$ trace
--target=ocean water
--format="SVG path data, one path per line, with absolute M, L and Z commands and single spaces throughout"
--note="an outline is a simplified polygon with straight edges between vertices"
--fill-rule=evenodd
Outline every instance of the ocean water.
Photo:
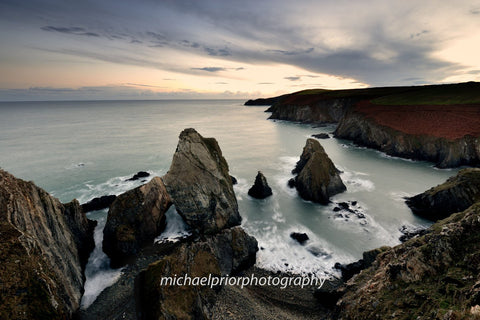
M 331 133 L 335 126 L 317 127 L 287 122 L 267 120 L 266 107 L 248 107 L 238 100 L 172 101 L 31 102 L 0 103 L 0 166 L 20 178 L 34 182 L 64 202 L 77 198 L 82 203 L 99 196 L 110 194 L 120 194 L 145 182 L 124 181 L 140 170 L 160 176 L 167 172 L 178 141 L 178 135 L 185 128 L 193 127 L 204 136 L 216 138 L 230 167 L 230 172 L 239 182 L 235 187 L 243 227 L 258 240 L 260 249 L 256 264 L 268 269 L 300 273 L 335 274 L 334 262 L 350 262 L 360 258 L 363 251 L 386 245 L 397 245 L 401 226 L 429 226 L 429 222 L 414 216 L 405 204 L 403 198 L 423 191 L 442 182 L 456 173 L 457 169 L 441 170 L 434 168 L 431 163 L 410 161 L 387 156 L 380 152 L 358 147 L 348 141 L 331 138 L 319 141 L 340 171 L 348 191 L 332 198 L 332 205 L 324 206 L 302 200 L 293 189 L 287 188 L 287 181 L 292 177 L 291 172 L 302 151 L 306 139 L 317 133 Z M 95 234 L 97 246 L 89 261 L 83 306 L 90 304 L 101 290 L 117 279 L 121 271 L 108 268 L 108 259 L 101 251 L 102 229 L 106 220 L 106 210 L 89 213 L 88 217 L 99 221 Z M 252 199 L 247 192 L 259 170 L 263 172 L 273 190 L 273 196 L 263 200 Z M 188 233 L 188 229 L 173 208 L 168 214 L 166 232 L 158 237 L 158 241 Z M 357 202 L 353 207 L 359 214 L 333 210 L 338 202 Z M 289 237 L 291 232 L 306 232 L 311 240 L 302 246 Z

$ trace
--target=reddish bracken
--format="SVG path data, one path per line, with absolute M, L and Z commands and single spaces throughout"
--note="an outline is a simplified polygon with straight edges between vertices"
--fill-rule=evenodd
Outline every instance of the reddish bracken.
M 368 101 L 362 101 L 355 106 L 355 111 L 365 114 L 379 124 L 408 134 L 425 135 L 433 136 L 453 140 L 464 137 L 465 135 L 480 136 L 480 105 L 425 105 L 403 106 L 391 106 L 377 105 L 373 104 Z

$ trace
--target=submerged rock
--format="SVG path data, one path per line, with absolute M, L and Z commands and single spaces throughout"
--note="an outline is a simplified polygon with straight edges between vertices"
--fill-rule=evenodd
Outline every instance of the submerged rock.
M 196 285 L 181 285 L 169 283 L 167 277 L 174 278 L 188 275 L 192 280 L 196 277 L 206 277 L 204 278 L 233 275 L 253 265 L 258 248 L 257 241 L 252 237 L 247 235 L 241 227 L 234 227 L 220 231 L 217 235 L 209 235 L 194 242 L 184 243 L 168 256 L 152 264 L 137 277 L 135 285 L 138 293 L 136 299 L 138 319 L 210 319 L 212 315 L 212 309 L 221 285 L 217 284 L 214 288 L 202 285 L 197 281 Z
M 305 242 L 309 240 L 309 238 L 307 234 L 305 233 L 292 232 L 290 235 L 290 237 L 298 242 L 303 245 Z
M 89 221 L 81 210 L 77 200 L 65 205 L 31 182 L 23 181 L 0 169 L 0 285 L 1 289 L 0 304 L 0 317 L 7 319 L 69 319 L 78 308 L 83 291 L 84 278 L 83 269 L 93 242 L 93 234 L 94 222 Z
M 258 171 L 258 173 L 255 179 L 254 185 L 248 190 L 248 195 L 255 198 L 259 199 L 263 199 L 268 197 L 272 195 L 272 189 L 270 188 L 266 179 L 262 172 Z
M 139 171 L 139 172 L 135 174 L 130 178 L 125 181 L 134 181 L 138 180 L 142 178 L 145 178 L 150 176 L 150 173 L 143 171 Z
M 330 138 L 329 134 L 325 133 L 322 133 L 318 134 L 313 134 L 312 137 L 319 139 L 328 139 Z
M 224 158 L 216 140 L 212 138 L 204 138 L 194 129 L 185 129 L 180 135 L 178 145 L 168 172 L 163 178 L 166 188 L 178 212 L 194 232 L 213 234 L 223 229 L 239 225 L 241 220 L 238 210 L 238 206 L 229 172 L 228 164 Z
M 165 214 L 172 202 L 160 177 L 155 177 L 148 183 L 119 195 L 112 205 L 109 211 L 107 221 L 104 229 L 103 250 L 111 259 L 111 266 L 116 267 L 121 266 L 127 262 L 128 258 L 134 256 L 144 246 L 152 243 L 155 237 L 157 237 L 165 227 Z
M 297 163 L 295 168 L 292 172 L 298 174 L 295 180 L 295 185 L 299 194 L 302 198 L 323 204 L 328 204 L 330 196 L 343 192 L 346 188 L 339 175 L 339 171 L 334 165 L 319 142 L 314 139 L 307 139 L 307 141 L 299 161 Z
M 406 202 L 414 214 L 421 216 L 434 221 L 447 217 L 453 213 L 459 212 L 466 209 L 476 202 L 480 200 L 480 169 L 476 168 L 469 168 L 459 171 L 457 175 L 450 178 L 445 182 L 422 193 L 413 197 L 407 198 Z
M 92 211 L 101 210 L 107 208 L 111 207 L 110 206 L 116 198 L 116 196 L 114 195 L 105 195 L 107 196 L 103 196 L 95 198 L 81 205 L 82 210 L 86 213 Z

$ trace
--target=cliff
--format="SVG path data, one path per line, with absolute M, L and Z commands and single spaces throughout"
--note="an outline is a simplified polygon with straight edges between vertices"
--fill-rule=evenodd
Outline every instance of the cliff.
M 460 170 L 458 174 L 450 178 L 445 182 L 422 193 L 407 199 L 406 202 L 411 209 L 413 213 L 434 221 L 442 219 L 447 217 L 454 213 L 462 211 L 466 209 L 476 202 L 480 201 L 480 169 L 474 168 Z
M 94 246 L 93 231 L 95 223 L 87 220 L 77 200 L 65 205 L 31 182 L 23 181 L 0 169 L 0 290 L 0 319 L 69 319 L 78 308 L 83 291 L 84 278 L 83 269 L 90 253 Z
M 269 119 L 276 119 L 307 123 L 339 123 L 335 133 L 336 137 L 351 140 L 360 145 L 380 150 L 390 155 L 419 160 L 433 161 L 440 168 L 455 167 L 463 165 L 480 166 L 480 83 L 469 82 L 467 83 L 410 87 L 392 87 L 343 90 L 329 90 L 315 89 L 301 91 L 284 96 L 277 100 L 266 112 L 273 112 Z
M 480 165 L 480 138 L 476 132 L 471 132 L 475 135 L 466 134 L 454 139 L 448 139 L 450 137 L 434 135 L 428 132 L 420 133 L 399 128 L 392 125 L 383 125 L 377 121 L 362 109 L 362 104 L 349 111 L 340 122 L 335 132 L 335 137 L 339 138 L 353 140 L 356 144 L 380 150 L 389 155 L 418 160 L 424 160 L 434 162 L 438 168 L 442 168 L 455 167 L 463 165 L 477 166 Z M 394 118 L 401 124 L 410 121 L 404 118 L 407 114 L 410 118 L 415 112 L 409 113 L 407 108 L 398 116 Z M 432 120 L 424 117 L 421 121 L 416 121 L 415 128 L 422 128 L 425 123 L 427 123 Z M 451 114 L 443 120 L 448 122 Z M 383 109 L 385 113 L 389 113 L 388 108 Z
M 480 237 L 480 206 L 478 202 L 466 210 L 434 224 L 426 235 L 412 239 L 400 245 L 381 253 L 371 267 L 354 276 L 341 291 L 343 297 L 338 301 L 336 319 L 383 319 L 387 317 L 397 319 L 477 319 L 480 315 Z

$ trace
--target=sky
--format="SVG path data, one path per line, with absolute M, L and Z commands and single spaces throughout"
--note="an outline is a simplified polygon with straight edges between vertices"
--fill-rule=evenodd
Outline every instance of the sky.
M 277 1 L 269 0 L 189 0 L 0 0 L 0 101 L 27 100 L 161 99 L 191 99 L 206 98 L 241 99 L 272 96 L 312 88 L 331 89 L 480 81 L 480 1 L 414 0 L 315 0 Z

